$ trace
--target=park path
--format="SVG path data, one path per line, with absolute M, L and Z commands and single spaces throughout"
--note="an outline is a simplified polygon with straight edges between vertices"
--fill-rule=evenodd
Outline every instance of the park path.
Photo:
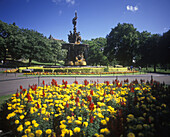
M 170 85 L 170 75 L 161 74 L 147 73 L 149 74 L 135 75 L 117 76 L 97 76 L 89 77 L 91 76 L 83 77 L 38 77 L 17 77 L 22 74 L 18 73 L 14 73 L 10 74 L 0 73 L 0 96 L 16 93 L 17 89 L 19 89 L 20 85 L 24 86 L 22 87 L 24 88 L 28 88 L 29 85 L 37 84 L 41 85 L 42 81 L 44 80 L 46 84 L 50 84 L 53 78 L 54 79 L 59 83 L 57 84 L 62 84 L 62 81 L 63 79 L 68 81 L 68 84 L 72 84 L 76 79 L 79 83 L 79 84 L 83 84 L 83 82 L 86 78 L 90 83 L 91 79 L 93 81 L 97 81 L 98 79 L 99 83 L 101 83 L 105 81 L 109 81 L 111 82 L 117 78 L 119 81 L 123 81 L 123 80 L 128 78 L 130 82 L 136 79 L 138 80 L 143 79 L 146 81 L 149 80 L 151 80 L 151 76 L 154 80 L 161 82 L 166 82 L 164 83 Z

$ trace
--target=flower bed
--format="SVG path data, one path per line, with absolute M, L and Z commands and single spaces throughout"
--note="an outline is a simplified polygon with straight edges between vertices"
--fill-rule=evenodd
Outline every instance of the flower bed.
M 18 69 L 8 69 L 10 70 L 5 70 L 4 73 L 14 73 L 18 72 Z
M 166 129 L 169 123 L 167 119 L 169 114 L 168 102 L 166 102 L 169 97 L 170 88 L 166 87 L 160 83 L 152 81 L 144 83 L 142 79 L 140 83 L 136 80 L 131 83 L 129 83 L 128 79 L 121 82 L 115 80 L 110 84 L 108 80 L 102 83 L 84 80 L 84 84 L 78 84 L 77 80 L 71 85 L 63 80 L 63 85 L 58 85 L 56 80 L 52 79 L 51 85 L 46 85 L 44 81 L 42 82 L 42 86 L 32 85 L 28 89 L 24 89 L 20 85 L 20 91 L 13 95 L 7 104 L 7 113 L 6 118 L 11 125 L 12 134 L 16 136 L 29 137 L 51 136 L 56 137 L 73 136 L 77 137 L 82 136 L 117 136 L 115 137 L 124 136 L 132 137 L 139 136 L 155 136 L 161 130 Z
M 52 72 L 54 73 L 50 72 L 36 72 L 24 73 L 24 75 L 101 75 L 116 74 L 125 74 L 134 73 L 138 73 L 138 71 L 125 71 L 123 72 L 119 71 L 121 72 L 117 71 L 119 72 L 92 72 L 84 73 L 86 72 L 82 73 L 84 72 L 69 72 L 71 73 L 63 72 Z

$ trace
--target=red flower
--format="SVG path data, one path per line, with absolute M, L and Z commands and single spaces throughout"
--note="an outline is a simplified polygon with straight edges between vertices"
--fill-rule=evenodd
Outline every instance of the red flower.
M 45 97 L 45 91 L 43 89 L 43 97 Z
M 89 107 L 90 110 L 94 110 L 94 103 L 92 102 L 90 102 Z
M 112 91 L 111 89 L 110 94 L 113 95 L 114 93 L 113 89 Z
M 93 95 L 93 90 L 91 88 L 90 94 Z
M 74 99 L 73 94 L 71 97 L 71 100 Z
M 21 91 L 23 88 L 21 84 L 20 87 Z
M 129 83 L 129 80 L 127 79 L 123 81 L 125 82 L 123 83 Z
M 134 93 L 134 87 L 132 87 L 131 90 L 132 93 Z
M 78 81 L 76 80 L 73 82 L 76 84 L 78 84 Z
M 72 111 L 71 115 L 74 116 L 74 113 Z
M 109 86 L 109 81 L 105 81 L 106 85 Z
M 87 80 L 84 80 L 84 84 L 86 87 L 89 83 Z
M 87 101 L 90 101 L 91 103 L 92 97 L 88 95 L 87 95 Z
M 43 80 L 42 84 L 45 85 L 45 81 Z
M 19 94 L 17 89 L 16 97 L 19 97 Z
M 68 101 L 66 104 L 67 109 L 69 106 Z
M 94 117 L 92 115 L 90 118 L 90 123 L 93 123 Z
M 76 103 L 80 102 L 79 101 L 79 97 L 77 96 L 75 100 Z
M 78 90 L 77 92 L 77 96 L 79 94 L 81 94 L 80 90 Z
M 40 107 L 39 103 L 37 101 L 37 107 L 39 110 Z
M 32 101 L 32 99 L 29 93 L 27 93 L 28 102 L 31 101 Z

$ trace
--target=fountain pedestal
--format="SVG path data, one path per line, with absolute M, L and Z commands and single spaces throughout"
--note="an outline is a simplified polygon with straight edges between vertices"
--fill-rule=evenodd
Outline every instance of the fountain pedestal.
M 88 45 L 84 44 L 83 44 L 67 43 L 66 44 L 62 44 L 62 48 L 65 49 L 67 49 L 68 50 L 66 59 L 65 60 L 65 65 L 74 66 L 74 65 L 77 66 L 83 66 L 87 65 L 86 61 L 87 53 L 87 49 Z

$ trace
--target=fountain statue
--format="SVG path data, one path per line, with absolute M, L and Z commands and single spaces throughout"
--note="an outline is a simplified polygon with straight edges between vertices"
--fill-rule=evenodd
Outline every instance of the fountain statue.
M 69 36 L 68 34 L 68 39 L 69 43 L 62 44 L 62 48 L 68 50 L 66 59 L 65 60 L 65 65 L 70 66 L 83 66 L 87 65 L 86 61 L 87 55 L 87 51 L 88 45 L 84 44 L 81 44 L 81 39 L 80 32 L 77 32 L 76 23 L 77 25 L 77 12 L 75 12 L 75 16 L 72 21 L 73 25 L 73 34 L 71 30 Z

